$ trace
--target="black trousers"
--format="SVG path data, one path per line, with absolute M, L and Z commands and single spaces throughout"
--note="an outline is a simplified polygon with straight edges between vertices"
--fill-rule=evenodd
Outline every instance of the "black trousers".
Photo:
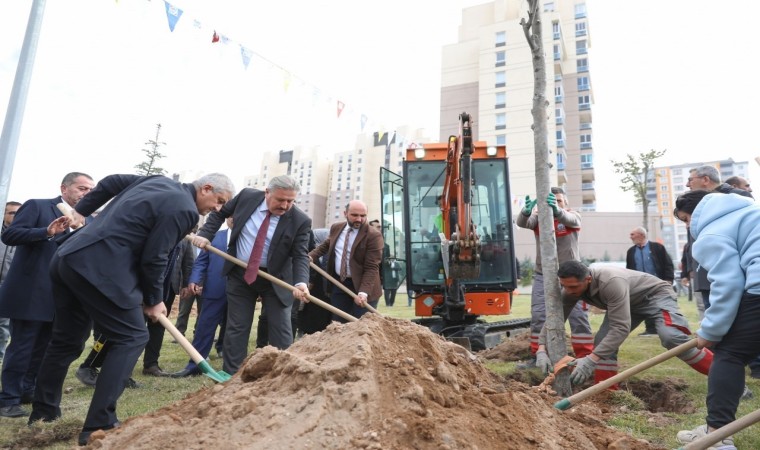
M 147 326 L 149 337 L 148 341 L 145 347 L 143 361 L 143 368 L 149 368 L 158 365 L 158 361 L 160 356 L 160 352 L 162 347 L 165 329 L 160 322 L 153 322 L 148 317 L 143 317 Z M 176 294 L 170 286 L 168 290 L 168 295 L 164 303 L 167 309 L 167 313 L 171 312 Z
M 76 264 L 66 263 L 67 258 L 59 258 L 56 254 L 51 261 L 52 287 L 56 309 L 51 341 L 44 356 L 37 380 L 31 419 L 60 417 L 60 405 L 64 381 L 70 364 L 79 357 L 90 335 L 93 323 L 111 341 L 111 346 L 104 360 L 84 424 L 84 431 L 108 428 L 117 421 L 116 404 L 148 339 L 141 304 L 127 309 L 119 308 L 95 287 L 72 269 Z

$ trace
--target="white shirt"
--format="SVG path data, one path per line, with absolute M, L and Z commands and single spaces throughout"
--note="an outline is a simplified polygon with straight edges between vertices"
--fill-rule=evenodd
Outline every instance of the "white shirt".
M 349 236 L 348 248 L 346 256 L 349 262 L 351 257 L 351 251 L 354 242 L 359 230 L 353 229 L 347 224 L 341 232 L 335 246 L 335 273 L 340 275 L 340 272 L 345 241 L 348 230 L 353 230 Z M 347 277 L 351 278 L 350 263 L 347 265 Z
M 268 210 L 266 203 L 263 200 L 257 207 L 255 211 L 245 223 L 237 242 L 237 252 L 238 258 L 246 262 L 250 257 L 256 237 Z M 270 244 L 280 218 L 278 215 L 271 215 L 263 252 L 261 261 L 261 268 L 266 268 L 268 260 L 268 252 Z

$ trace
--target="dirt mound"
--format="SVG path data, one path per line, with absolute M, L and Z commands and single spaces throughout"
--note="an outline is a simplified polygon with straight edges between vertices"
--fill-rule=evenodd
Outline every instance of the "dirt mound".
M 116 449 L 160 449 L 164 450 L 213 447 L 229 449 L 488 449 L 641 449 L 658 448 L 607 427 L 595 417 L 579 409 L 562 413 L 551 406 L 558 398 L 536 393 L 525 384 L 502 380 L 487 369 L 469 352 L 410 322 L 367 314 L 360 321 L 344 325 L 332 324 L 326 331 L 305 337 L 284 352 L 269 347 L 256 351 L 230 381 L 198 392 L 175 404 L 146 415 L 129 419 L 122 426 L 90 444 L 91 448 Z
M 526 360 L 531 358 L 530 345 L 530 332 L 524 332 L 505 340 L 496 346 L 479 352 L 477 355 L 480 359 L 488 361 L 499 361 L 504 362 Z

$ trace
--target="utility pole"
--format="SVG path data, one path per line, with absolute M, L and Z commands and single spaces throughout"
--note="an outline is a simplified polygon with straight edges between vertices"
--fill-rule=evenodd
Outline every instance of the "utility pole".
M 39 38 L 45 4 L 46 0 L 33 0 L 32 6 L 14 80 L 0 140 L 0 205 L 4 205 L 7 199 L 24 112 Z

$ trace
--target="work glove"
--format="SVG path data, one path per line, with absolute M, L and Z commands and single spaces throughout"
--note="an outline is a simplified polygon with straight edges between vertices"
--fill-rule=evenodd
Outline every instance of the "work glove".
M 531 215 L 534 207 L 536 206 L 537 200 L 531 200 L 529 195 L 526 195 L 525 200 L 525 205 L 522 210 L 522 214 L 526 217 Z
M 557 206 L 557 202 L 555 194 L 550 192 L 547 197 L 547 203 L 548 205 L 552 210 L 554 218 L 560 215 L 560 209 L 558 205 Z
M 541 350 L 536 352 L 536 367 L 539 368 L 544 375 L 547 375 L 553 372 L 553 365 L 546 351 Z
M 574 367 L 570 376 L 571 384 L 577 385 L 581 384 L 593 376 L 597 363 L 590 358 L 590 355 L 576 360 L 568 364 L 569 367 Z

